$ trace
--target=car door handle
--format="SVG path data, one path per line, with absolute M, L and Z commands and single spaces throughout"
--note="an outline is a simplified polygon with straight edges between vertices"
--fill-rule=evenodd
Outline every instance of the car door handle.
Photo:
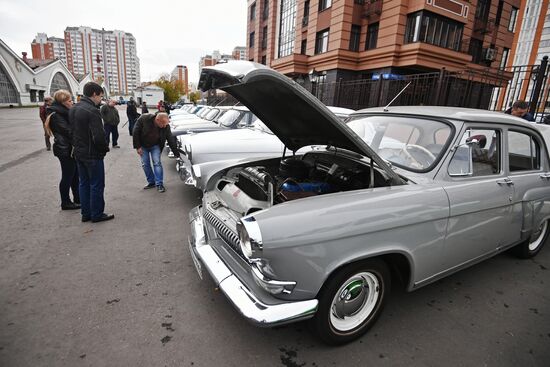
M 550 179 L 550 173 L 544 173 L 540 174 L 540 177 L 543 179 Z
M 502 185 L 507 185 L 511 186 L 514 185 L 513 181 L 511 179 L 507 178 L 504 179 L 500 180 L 497 180 L 496 182 L 497 184 Z

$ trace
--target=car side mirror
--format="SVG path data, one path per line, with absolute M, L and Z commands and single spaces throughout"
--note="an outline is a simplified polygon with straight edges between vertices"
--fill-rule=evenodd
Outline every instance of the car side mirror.
M 448 172 L 449 176 L 454 177 L 465 177 L 473 175 L 473 168 L 472 147 L 476 144 L 480 143 L 475 139 L 471 139 L 473 140 L 468 140 L 464 143 L 454 148 L 455 152 L 449 164 L 448 168 Z

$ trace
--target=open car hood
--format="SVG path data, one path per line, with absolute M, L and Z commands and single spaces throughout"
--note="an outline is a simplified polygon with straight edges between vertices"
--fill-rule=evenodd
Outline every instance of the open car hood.
M 282 74 L 263 65 L 247 61 L 231 61 L 203 68 L 200 76 L 199 87 L 203 92 L 212 89 L 220 89 L 232 95 L 255 114 L 283 143 L 286 147 L 294 152 L 305 146 L 312 145 L 326 145 L 349 150 L 371 158 L 386 172 L 395 184 L 402 183 L 402 179 L 358 136 L 323 104 L 297 83 Z

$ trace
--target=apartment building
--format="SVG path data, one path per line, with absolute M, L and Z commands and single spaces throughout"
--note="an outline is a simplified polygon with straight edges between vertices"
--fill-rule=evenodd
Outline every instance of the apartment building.
M 170 75 L 171 81 L 175 81 L 180 82 L 176 85 L 178 85 L 180 89 L 179 92 L 184 95 L 188 95 L 188 68 L 185 66 L 181 65 L 177 65 L 172 71 L 171 76 Z
M 529 80 L 532 76 L 532 67 L 526 65 L 533 65 L 540 64 L 544 56 L 550 56 L 550 15 L 549 0 L 521 0 L 521 5 L 517 12 L 517 21 L 514 40 L 510 49 L 504 48 L 504 53 L 510 56 L 502 60 L 508 69 L 521 70 L 517 77 Z M 532 96 L 535 83 L 522 83 L 512 82 L 508 93 L 513 100 L 517 99 L 530 100 Z M 549 86 L 547 84 L 542 92 L 544 101 L 547 101 L 549 96 Z
M 246 47 L 242 46 L 238 46 L 233 49 L 232 55 L 233 59 L 238 60 L 247 60 L 246 51 Z
M 80 27 L 67 27 L 64 32 L 64 38 L 47 37 L 45 33 L 38 33 L 36 39 L 31 44 L 33 59 L 49 59 L 58 58 L 64 62 L 67 67 L 75 77 L 82 78 L 89 74 L 91 79 L 103 83 L 110 94 L 129 95 L 140 83 L 140 69 L 135 37 L 130 33 L 118 30 L 111 31 L 102 29 L 100 30 L 82 26 Z
M 521 0 L 293 0 L 248 0 L 247 45 L 249 59 L 269 66 L 291 77 L 307 80 L 307 75 L 313 71 L 319 74 L 322 82 L 345 80 L 369 79 L 379 75 L 402 75 L 442 70 L 455 71 L 469 69 L 502 75 L 501 64 L 505 65 L 513 41 Z
M 232 54 L 221 54 L 219 50 L 215 50 L 212 54 L 206 55 L 202 57 L 199 62 L 199 75 L 201 72 L 203 67 L 208 66 L 212 66 L 220 62 L 231 60 L 246 60 L 246 49 L 243 47 L 235 47 Z M 244 50 L 244 56 L 243 53 L 243 48 Z
M 45 60 L 60 59 L 67 66 L 67 61 L 65 45 L 64 39 L 60 38 L 52 37 L 47 37 L 47 33 L 38 33 L 34 40 L 31 42 L 32 59 Z

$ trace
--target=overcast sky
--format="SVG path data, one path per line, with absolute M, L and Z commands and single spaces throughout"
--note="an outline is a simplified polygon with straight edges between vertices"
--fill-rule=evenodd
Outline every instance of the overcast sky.
M 98 29 L 115 30 L 122 30 L 133 34 L 137 43 L 137 52 L 141 66 L 141 81 L 156 80 L 161 74 L 171 72 L 176 65 L 184 65 L 188 67 L 190 81 L 196 83 L 198 79 L 198 66 L 200 57 L 218 50 L 222 53 L 231 53 L 235 46 L 246 46 L 246 0 L 186 0 L 172 1 L 160 0 L 106 1 L 102 0 L 90 1 L 68 0 L 63 1 L 51 0 L 0 0 L 0 38 L 19 56 L 24 50 L 32 57 L 30 45 L 37 33 L 47 33 L 48 37 L 64 37 L 64 31 L 67 26 L 87 26 Z

